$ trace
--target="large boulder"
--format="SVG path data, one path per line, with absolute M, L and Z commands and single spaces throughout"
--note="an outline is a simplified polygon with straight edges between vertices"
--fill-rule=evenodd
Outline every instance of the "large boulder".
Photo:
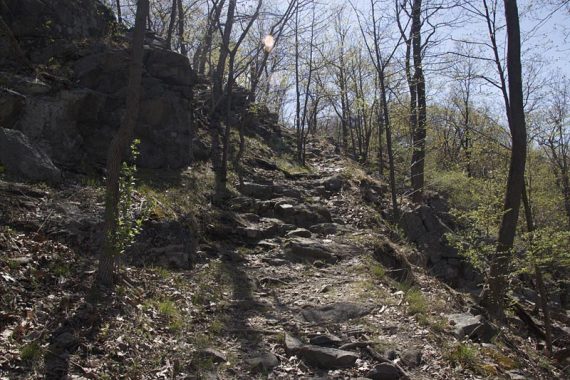
M 445 234 L 452 231 L 454 222 L 445 203 L 439 196 L 427 193 L 426 198 L 427 204 L 421 205 L 411 209 L 404 210 L 400 224 L 409 241 L 415 244 L 425 256 L 425 261 L 432 274 L 442 279 L 453 286 L 457 287 L 474 285 L 480 281 L 480 276 L 469 263 L 459 256 L 458 251 L 448 243 Z
M 104 166 L 109 144 L 119 127 L 125 111 L 129 56 L 127 49 L 113 49 L 99 46 L 93 48 L 73 65 L 75 87 L 69 88 L 55 84 L 53 88 L 36 79 L 10 75 L 5 79 L 7 90 L 0 91 L 0 123 L 22 131 L 57 163 L 67 168 L 83 170 L 85 165 Z M 187 58 L 170 51 L 156 51 L 146 48 L 146 68 L 142 83 L 141 109 L 134 135 L 141 140 L 138 166 L 150 168 L 182 168 L 191 162 L 194 136 L 192 122 L 192 82 L 194 75 Z M 166 65 L 172 70 L 165 70 Z M 0 72 L 0 79 L 4 78 Z
M 34 181 L 45 181 L 51 183 L 57 183 L 61 181 L 61 171 L 54 165 L 49 156 L 30 142 L 26 135 L 19 131 L 10 129 L 0 128 L 0 161 L 5 168 L 8 174 L 22 177 Z
M 496 328 L 494 327 L 480 315 L 475 316 L 467 313 L 459 313 L 457 314 L 451 314 L 447 316 L 450 322 L 454 327 L 454 333 L 457 338 L 460 339 L 468 338 L 478 342 L 488 343 L 498 332 Z
M 5 7 L 0 7 L 0 15 L 5 21 L 24 50 L 34 63 L 46 63 L 49 59 L 64 57 L 75 54 L 78 45 L 88 39 L 105 37 L 111 30 L 114 19 L 112 11 L 99 0 L 4 0 Z M 4 57 L 0 57 L 0 65 L 6 63 Z

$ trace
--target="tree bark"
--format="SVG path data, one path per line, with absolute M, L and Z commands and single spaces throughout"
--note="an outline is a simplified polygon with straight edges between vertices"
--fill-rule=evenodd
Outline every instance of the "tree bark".
M 412 8 L 412 24 L 411 28 L 412 40 L 412 51 L 414 66 L 414 82 L 416 90 L 417 100 L 417 123 L 412 135 L 412 147 L 411 180 L 413 191 L 412 198 L 414 202 L 421 202 L 423 198 L 425 156 L 426 122 L 427 121 L 426 110 L 425 79 L 423 73 L 421 39 L 421 20 L 422 0 L 414 0 Z
M 128 82 L 126 111 L 119 130 L 111 142 L 107 158 L 107 174 L 104 225 L 105 239 L 104 248 L 100 258 L 97 277 L 98 283 L 104 287 L 112 288 L 115 265 L 115 260 L 117 253 L 116 231 L 118 219 L 119 185 L 120 171 L 124 153 L 130 145 L 138 117 L 140 103 L 144 48 L 145 24 L 149 9 L 149 0 L 138 0 L 134 34 L 131 46 L 131 59 Z
M 172 0 L 171 15 L 168 28 L 167 35 L 166 43 L 169 49 L 173 48 L 172 47 L 172 37 L 174 29 L 177 13 L 178 0 Z
M 117 14 L 118 23 L 121 24 L 122 22 L 122 18 L 121 7 L 120 0 L 116 0 L 116 4 Z
M 187 50 L 185 42 L 184 33 L 184 15 L 183 11 L 182 0 L 178 0 L 178 33 L 180 48 L 180 53 L 185 56 L 187 55 Z
M 536 258 L 532 258 L 533 265 L 536 284 L 539 296 L 539 302 L 542 310 L 545 329 L 545 339 L 547 351 L 550 356 L 552 353 L 552 327 L 550 315 L 550 311 L 548 305 L 548 293 L 544 281 L 542 271 L 539 265 L 536 261 Z M 523 188 L 522 199 L 524 207 L 525 217 L 527 226 L 527 230 L 529 233 L 533 233 L 535 229 L 534 220 L 526 185 Z
M 509 128 L 511 133 L 512 143 L 511 156 L 503 209 L 503 214 L 499 231 L 496 253 L 491 261 L 489 276 L 489 294 L 488 305 L 490 314 L 498 319 L 504 319 L 504 304 L 507 285 L 507 277 L 510 273 L 511 253 L 514 241 L 522 194 L 524 186 L 524 178 L 526 159 L 526 147 L 527 143 L 522 82 L 522 72 L 520 54 L 521 47 L 520 40 L 520 30 L 517 4 L 516 0 L 504 0 L 507 32 L 507 64 L 510 105 L 508 110 L 509 118 Z

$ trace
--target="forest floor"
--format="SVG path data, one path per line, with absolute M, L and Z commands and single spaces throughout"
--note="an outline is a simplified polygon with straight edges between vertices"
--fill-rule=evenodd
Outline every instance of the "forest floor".
M 102 212 L 102 187 L 87 185 L 58 189 L 0 182 L 2 219 L 10 222 L 0 230 L 0 297 L 0 379 L 28 378 L 123 379 L 305 379 L 345 379 L 366 378 L 389 379 L 563 378 L 561 373 L 539 355 L 530 342 L 503 329 L 491 343 L 462 342 L 455 337 L 448 315 L 466 312 L 472 304 L 468 295 L 456 292 L 409 262 L 419 253 L 399 238 L 398 230 L 382 219 L 382 211 L 388 209 L 385 185 L 364 173 L 359 167 L 335 153 L 331 144 L 319 143 L 309 147 L 308 169 L 284 168 L 260 156 L 246 174 L 247 186 L 222 209 L 216 209 L 216 221 L 206 225 L 191 269 L 173 269 L 158 265 L 123 265 L 113 295 L 102 298 L 89 295 L 97 261 L 92 248 L 65 242 L 73 221 L 89 220 Z M 215 210 L 212 205 L 202 204 L 201 210 Z M 378 255 L 389 255 L 388 262 Z

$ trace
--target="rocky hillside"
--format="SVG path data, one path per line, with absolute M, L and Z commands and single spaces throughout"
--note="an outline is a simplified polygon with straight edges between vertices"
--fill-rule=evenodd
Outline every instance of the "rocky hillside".
M 277 124 L 276 117 L 257 105 L 247 135 L 243 170 L 245 183 L 239 187 L 236 173 L 230 174 L 232 198 L 224 205 L 212 205 L 213 175 L 209 159 L 208 84 L 193 73 L 187 58 L 164 48 L 161 40 L 148 34 L 145 49 L 142 107 L 136 134 L 141 140 L 139 170 L 132 200 L 133 213 L 144 217 L 141 234 L 121 258 L 120 280 L 112 297 L 100 299 L 90 291 L 102 240 L 101 230 L 104 193 L 102 168 L 109 142 L 124 113 L 128 33 L 118 30 L 107 10 L 94 0 L 57 1 L 5 0 L 6 8 L 0 9 L 34 70 L 27 68 L 8 37 L 0 37 L 0 48 L 10 53 L 0 57 L 0 237 L 0 378 L 155 379 L 299 379 L 432 379 L 547 379 L 568 377 L 567 363 L 547 360 L 539 352 L 542 339 L 531 296 L 520 297 L 518 314 L 509 316 L 509 325 L 497 326 L 489 322 L 473 296 L 455 289 L 473 289 L 480 276 L 445 243 L 444 233 L 455 226 L 442 197 L 431 193 L 425 205 L 416 206 L 404 199 L 401 223 L 389 223 L 387 187 L 383 182 L 337 152 L 327 138 L 313 137 L 308 148 L 308 166 L 300 166 L 291 159 L 294 147 L 291 133 Z M 552 305 L 557 348 L 569 343 L 567 312 Z M 243 112 L 248 106 L 245 91 L 238 91 L 233 112 Z M 46 26 L 43 19 L 57 21 Z

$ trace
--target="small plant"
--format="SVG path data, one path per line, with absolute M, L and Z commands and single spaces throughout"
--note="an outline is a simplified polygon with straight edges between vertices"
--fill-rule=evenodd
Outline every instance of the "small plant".
M 27 344 L 21 348 L 20 353 L 20 357 L 23 362 L 29 365 L 32 365 L 42 358 L 42 349 L 40 345 L 35 342 L 31 343 Z
M 155 270 L 157 275 L 164 279 L 169 279 L 171 276 L 171 272 L 167 269 L 163 267 L 156 267 Z
M 176 317 L 178 314 L 178 310 L 176 306 L 173 301 L 169 300 L 165 300 L 158 303 L 158 311 L 162 314 L 171 318 Z
M 476 365 L 478 353 L 476 349 L 472 346 L 466 343 L 462 342 L 449 348 L 445 353 L 444 357 L 454 366 L 461 366 L 467 368 L 472 368 Z
M 214 335 L 218 335 L 222 332 L 224 328 L 224 324 L 222 320 L 218 319 L 216 319 L 212 321 L 209 327 L 210 332 L 214 334 Z
M 144 208 L 138 212 L 134 210 L 133 197 L 135 186 L 135 177 L 137 169 L 134 163 L 139 154 L 138 147 L 140 140 L 135 139 L 131 145 L 130 150 L 132 164 L 126 161 L 122 165 L 119 183 L 119 189 L 120 195 L 118 209 L 118 213 L 117 228 L 115 232 L 114 240 L 118 253 L 124 253 L 126 249 L 132 245 L 138 235 L 142 230 L 142 225 L 148 214 L 148 210 Z
M 408 305 L 407 311 L 409 315 L 425 314 L 428 308 L 427 303 L 424 296 L 420 290 L 416 288 L 410 288 L 405 294 L 405 300 L 407 301 Z
M 370 269 L 371 273 L 375 279 L 381 280 L 385 278 L 386 273 L 385 268 L 381 265 L 376 263 L 372 263 Z

